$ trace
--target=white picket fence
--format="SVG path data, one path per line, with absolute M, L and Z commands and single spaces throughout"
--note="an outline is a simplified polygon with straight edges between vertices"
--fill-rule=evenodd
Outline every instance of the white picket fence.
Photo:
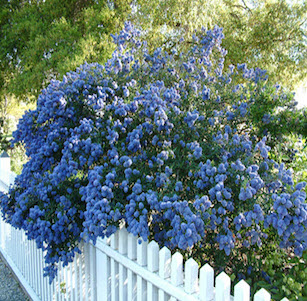
M 223 272 L 214 279 L 214 270 L 207 264 L 200 268 L 196 262 L 191 258 L 184 263 L 183 256 L 179 253 L 172 254 L 165 246 L 161 250 L 155 241 L 145 242 L 131 234 L 123 227 L 107 239 L 98 239 L 95 247 L 90 243 L 80 243 L 82 253 L 76 255 L 74 262 L 64 268 L 60 267 L 58 275 L 50 286 L 48 279 L 43 277 L 44 260 L 42 251 L 37 249 L 34 241 L 28 240 L 24 231 L 15 229 L 0 219 L 0 252 L 12 269 L 22 285 L 33 300 L 49 301 L 54 300 L 64 301 L 68 300 L 81 301 L 118 301 L 133 300 L 140 301 L 149 300 L 193 301 L 200 300 L 207 301 L 211 300 L 220 301 L 250 301 L 250 286 L 242 279 L 234 288 L 233 296 L 231 296 L 231 282 L 229 277 Z M 0 160 L 0 189 L 7 190 L 8 185 L 13 182 L 14 176 L 10 171 L 8 157 L 2 156 Z M 254 295 L 253 301 L 271 301 L 271 296 L 264 288 Z M 281 301 L 289 300 L 285 298 Z

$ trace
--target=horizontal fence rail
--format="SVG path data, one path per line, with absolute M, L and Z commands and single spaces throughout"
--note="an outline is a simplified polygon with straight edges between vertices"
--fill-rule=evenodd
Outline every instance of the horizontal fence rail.
M 60 266 L 58 274 L 50 285 L 48 279 L 43 277 L 44 255 L 42 249 L 37 249 L 35 241 L 28 240 L 24 231 L 16 229 L 4 222 L 1 216 L 0 223 L 0 252 L 32 299 L 47 301 L 60 300 L 85 301 L 163 301 L 167 300 L 176 301 L 194 301 L 198 300 L 207 301 L 250 301 L 250 287 L 244 280 L 240 281 L 231 293 L 231 279 L 223 272 L 214 278 L 214 269 L 207 264 L 200 268 L 192 257 L 184 262 L 182 255 L 178 252 L 172 255 L 170 250 L 165 247 L 161 248 L 155 241 L 147 242 L 134 236 L 123 227 L 109 238 L 98 239 L 96 245 L 84 242 L 80 243 L 81 254 L 76 254 L 74 261 L 65 267 Z M 11 173 L 8 156 L 0 156 L 0 190 L 7 191 L 9 185 L 14 182 L 15 175 Z M 271 301 L 271 296 L 265 289 L 261 289 L 253 297 L 253 301 Z M 285 297 L 282 301 L 289 300 Z

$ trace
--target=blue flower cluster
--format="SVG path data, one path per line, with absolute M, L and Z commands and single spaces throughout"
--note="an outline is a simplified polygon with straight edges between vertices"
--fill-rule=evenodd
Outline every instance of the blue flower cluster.
M 268 239 L 268 229 L 279 236 L 280 247 L 294 247 L 298 255 L 306 248 L 306 229 L 307 217 L 305 183 L 294 186 L 291 171 L 269 159 L 270 147 L 266 145 L 266 139 L 251 136 L 251 126 L 246 120 L 252 100 L 248 99 L 252 92 L 265 89 L 265 71 L 247 69 L 246 65 L 231 66 L 228 72 L 223 70 L 223 63 L 226 52 L 221 46 L 223 36 L 221 28 L 196 33 L 192 49 L 178 55 L 176 49 L 166 53 L 160 48 L 149 54 L 146 42 L 140 41 L 140 32 L 127 22 L 123 31 L 113 37 L 117 47 L 111 59 L 103 66 L 96 64 L 84 64 L 74 72 L 70 72 L 60 81 L 52 81 L 39 97 L 36 110 L 27 112 L 20 121 L 13 141 L 24 143 L 29 159 L 8 195 L 0 196 L 1 206 L 5 219 L 15 227 L 24 229 L 30 239 L 35 239 L 38 246 L 46 251 L 46 274 L 54 279 L 59 261 L 65 265 L 72 261 L 81 239 L 96 241 L 97 237 L 109 236 L 116 231 L 119 223 L 125 222 L 128 231 L 143 238 L 154 237 L 161 245 L 186 250 L 209 244 L 224 251 L 227 256 L 236 248 L 261 247 L 263 239 Z M 237 76 L 250 85 L 235 84 Z M 264 123 L 268 123 L 268 117 L 264 116 Z

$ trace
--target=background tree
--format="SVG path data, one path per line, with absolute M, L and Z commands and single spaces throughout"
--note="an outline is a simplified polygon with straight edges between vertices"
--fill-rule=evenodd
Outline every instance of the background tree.
M 225 61 L 226 65 L 241 63 L 248 63 L 248 67 L 259 67 L 268 71 L 269 77 L 273 84 L 277 82 L 291 89 L 307 76 L 307 40 L 306 35 L 307 1 L 266 0 L 262 1 L 256 0 L 193 0 L 189 1 L 185 0 L 161 1 L 143 0 L 135 2 L 133 20 L 148 29 L 147 37 L 154 46 L 164 44 L 172 47 L 183 35 L 186 40 L 186 45 L 190 43 L 194 30 L 204 26 L 210 29 L 216 24 L 222 27 L 225 37 L 223 45 L 228 51 Z
M 105 62 L 113 49 L 109 36 L 111 32 L 117 32 L 130 11 L 129 1 L 121 0 L 111 3 L 107 1 L 81 0 L 73 0 L 63 1 L 59 0 L 39 1 L 7 1 L 1 0 L 0 57 L 1 65 L 2 93 L 13 94 L 20 99 L 35 98 L 40 92 L 41 88 L 45 87 L 53 77 L 61 78 L 68 70 L 73 70 L 85 61 Z
M 119 0 L 115 1 L 97 0 L 80 0 L 16 1 L 0 0 L 0 96 L 3 102 L 4 95 L 13 94 L 19 99 L 34 99 L 52 78 L 61 78 L 68 70 L 73 70 L 85 61 L 104 63 L 113 50 L 109 34 L 122 28 L 124 20 L 128 19 L 146 30 L 146 34 L 151 50 L 158 46 L 172 47 L 184 35 L 187 47 L 191 41 L 194 30 L 203 26 L 210 28 L 217 24 L 224 28 L 225 38 L 222 45 L 228 50 L 225 65 L 248 62 L 248 67 L 260 67 L 267 70 L 273 83 L 278 82 L 290 88 L 306 77 L 307 68 L 306 17 L 307 7 L 306 0 L 297 2 L 282 0 L 233 0 L 189 0 L 154 1 L 150 0 Z

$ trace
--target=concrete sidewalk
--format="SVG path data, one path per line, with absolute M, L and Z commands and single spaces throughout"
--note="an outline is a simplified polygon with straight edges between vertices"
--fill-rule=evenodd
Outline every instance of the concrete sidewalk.
M 21 287 L 19 283 L 15 278 L 12 271 L 11 270 L 2 259 L 2 256 L 0 256 L 0 301 L 26 301 L 30 300 L 29 298 L 24 292 Z

